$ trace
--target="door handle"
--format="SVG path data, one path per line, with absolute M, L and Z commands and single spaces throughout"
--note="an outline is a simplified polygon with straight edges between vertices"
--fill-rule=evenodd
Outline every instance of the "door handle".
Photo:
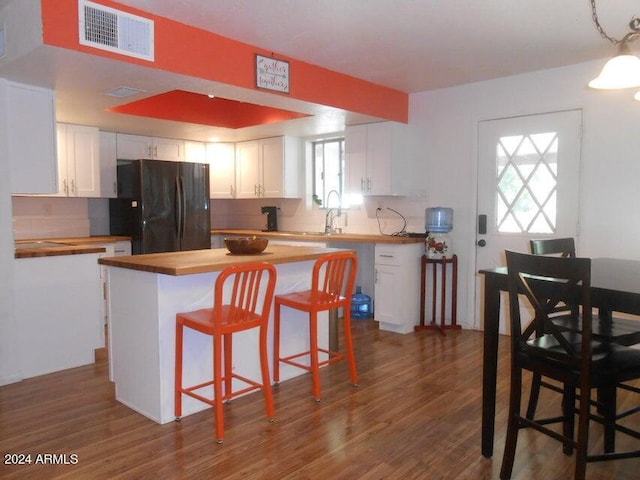
M 487 215 L 485 214 L 482 214 L 478 215 L 478 233 L 484 236 L 487 232 Z
M 486 245 L 486 240 L 482 239 L 481 239 L 477 241 L 477 245 L 480 247 L 485 247 Z

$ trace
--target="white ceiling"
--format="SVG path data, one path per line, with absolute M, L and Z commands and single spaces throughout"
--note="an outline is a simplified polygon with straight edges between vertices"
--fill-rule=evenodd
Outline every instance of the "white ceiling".
M 608 57 L 616 49 L 599 35 L 592 20 L 590 0 L 211 0 L 118 0 L 124 4 L 269 50 L 409 93 L 457 85 Z M 41 84 L 54 86 L 58 95 L 58 118 L 63 121 L 98 124 L 104 128 L 160 135 L 173 131 L 188 138 L 203 140 L 215 134 L 224 139 L 235 140 L 263 134 L 295 133 L 300 134 L 325 133 L 340 129 L 342 124 L 370 120 L 361 116 L 263 93 L 250 92 L 142 67 L 114 66 L 112 60 L 49 51 L 43 58 L 31 57 L 28 63 L 0 70 L 0 75 L 31 81 L 37 76 Z M 231 132 L 198 126 L 104 114 L 105 100 L 99 97 L 104 91 L 120 85 L 135 86 L 153 94 L 176 88 L 205 92 L 214 86 L 220 96 L 312 113 L 314 119 L 290 121 L 285 125 Z M 620 39 L 629 31 L 628 24 L 633 16 L 640 16 L 640 3 L 636 0 L 598 1 L 600 22 L 609 35 Z M 0 7 L 11 2 L 24 0 L 0 0 Z M 640 50 L 639 41 L 633 50 Z

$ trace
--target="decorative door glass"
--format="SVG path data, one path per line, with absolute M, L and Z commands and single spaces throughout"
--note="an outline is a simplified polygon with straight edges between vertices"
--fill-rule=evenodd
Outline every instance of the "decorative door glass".
M 555 233 L 556 225 L 558 158 L 558 132 L 549 132 L 527 135 L 505 136 L 498 139 L 496 146 L 496 187 L 495 196 L 496 226 L 499 233 Z

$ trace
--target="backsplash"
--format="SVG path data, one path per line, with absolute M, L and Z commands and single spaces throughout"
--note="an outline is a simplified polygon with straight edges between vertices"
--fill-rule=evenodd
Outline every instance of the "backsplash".
M 88 206 L 88 199 L 45 197 L 32 197 L 12 196 L 13 225 L 14 235 L 15 240 L 48 237 L 52 238 L 67 237 L 81 237 L 90 235 L 90 222 Z
M 266 229 L 266 218 L 261 212 L 261 206 L 270 205 L 278 207 L 278 229 L 282 231 L 323 231 L 325 226 L 326 210 L 320 208 L 312 202 L 307 203 L 302 199 L 248 199 L 244 200 L 212 200 L 212 228 Z M 390 235 L 401 230 L 405 221 L 397 214 L 386 207 L 399 211 L 407 219 L 406 231 L 424 232 L 424 217 L 425 201 L 406 197 L 372 197 L 365 199 L 363 204 L 343 211 L 340 217 L 335 218 L 333 225 L 346 233 L 381 234 Z M 384 207 L 379 213 L 380 222 L 376 218 L 376 210 L 380 205 Z
M 77 237 L 109 234 L 109 212 L 108 199 L 101 199 L 13 196 L 12 201 L 14 239 Z M 252 229 L 260 230 L 266 228 L 266 218 L 261 212 L 261 205 L 273 205 L 278 207 L 278 230 L 297 231 L 324 231 L 326 212 L 313 203 L 300 199 L 238 199 L 222 200 L 211 200 L 211 228 Z M 333 225 L 346 233 L 381 234 L 390 235 L 402 229 L 404 222 L 400 216 L 387 208 L 395 209 L 407 218 L 406 231 L 424 232 L 424 210 L 427 206 L 424 200 L 405 197 L 365 197 L 364 204 L 342 212 L 341 216 L 335 218 Z M 376 218 L 376 210 L 380 205 L 384 208 L 379 212 L 379 222 Z

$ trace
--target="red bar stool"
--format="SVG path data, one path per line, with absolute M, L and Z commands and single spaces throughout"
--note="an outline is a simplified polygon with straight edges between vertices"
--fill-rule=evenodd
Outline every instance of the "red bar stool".
M 278 386 L 280 378 L 280 362 L 311 372 L 313 379 L 313 394 L 316 401 L 320 401 L 320 381 L 319 368 L 328 364 L 347 359 L 349 363 L 352 386 L 357 386 L 357 375 L 351 325 L 351 298 L 354 288 L 358 262 L 356 253 L 349 251 L 325 254 L 315 262 L 312 274 L 312 284 L 310 290 L 275 296 L 274 329 L 274 383 Z M 282 305 L 309 313 L 309 350 L 280 358 L 280 313 Z M 342 307 L 344 311 L 345 353 L 318 347 L 318 334 L 317 315 L 319 311 L 333 310 Z M 309 365 L 297 361 L 301 357 L 308 357 Z M 327 360 L 319 360 L 319 352 L 327 355 Z
M 214 407 L 215 411 L 217 441 L 222 444 L 224 437 L 223 402 L 242 394 L 261 388 L 264 392 L 268 419 L 271 423 L 275 417 L 270 381 L 267 350 L 267 333 L 269 316 L 277 277 L 275 267 L 269 263 L 260 262 L 229 267 L 222 271 L 215 282 L 213 308 L 206 308 L 176 315 L 175 403 L 175 415 L 178 422 L 182 413 L 182 395 L 188 395 Z M 183 330 L 187 327 L 213 337 L 213 380 L 190 387 L 182 386 L 183 366 Z M 232 333 L 248 330 L 259 327 L 259 343 L 262 384 L 247 378 L 232 371 Z M 213 399 L 206 398 L 195 391 L 211 385 L 214 387 Z M 232 392 L 232 381 L 235 378 L 249 385 L 239 391 Z M 224 376 L 223 372 L 223 339 L 224 341 Z M 224 298 L 230 299 L 223 303 Z

